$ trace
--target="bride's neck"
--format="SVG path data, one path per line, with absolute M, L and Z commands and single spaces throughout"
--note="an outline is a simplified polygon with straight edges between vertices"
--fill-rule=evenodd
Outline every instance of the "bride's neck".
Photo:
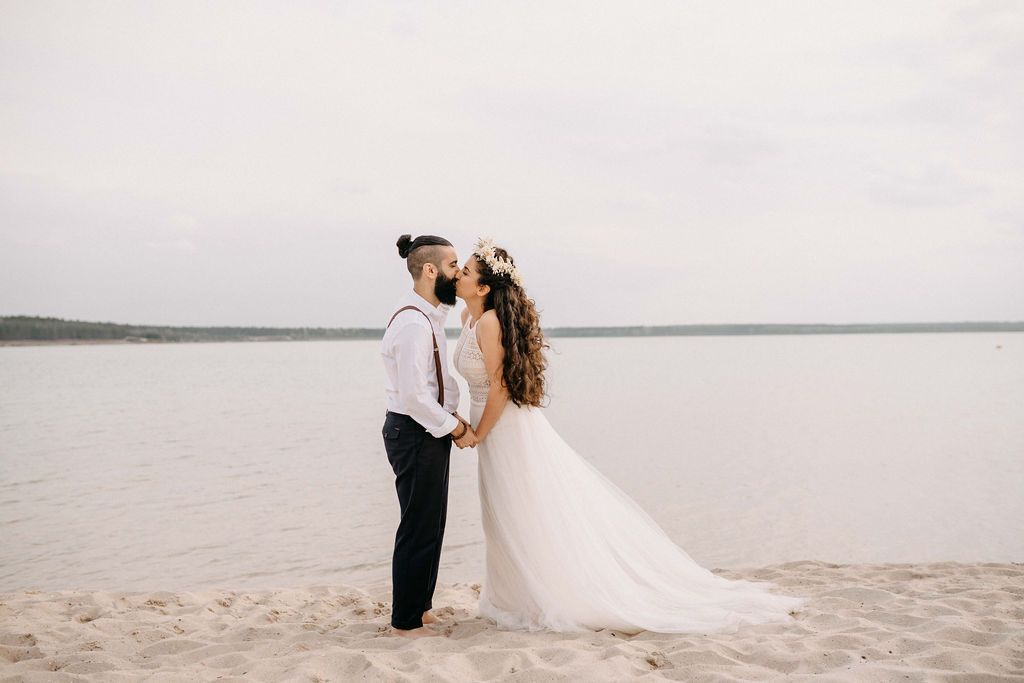
M 467 301 L 467 308 L 473 320 L 476 321 L 480 319 L 484 312 L 484 302 L 482 298 L 471 301 Z

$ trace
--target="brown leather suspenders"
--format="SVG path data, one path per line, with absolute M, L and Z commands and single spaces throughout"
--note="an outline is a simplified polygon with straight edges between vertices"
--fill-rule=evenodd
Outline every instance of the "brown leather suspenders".
M 439 349 L 436 336 L 431 323 L 431 328 L 433 340 L 433 350 L 435 362 L 436 377 L 438 385 L 438 402 L 443 408 L 444 402 L 444 388 Z M 395 317 L 404 310 L 415 310 L 421 313 L 428 321 L 430 325 L 430 320 L 426 313 L 417 307 L 412 305 L 408 305 L 398 310 L 392 317 L 388 324 L 386 329 L 389 328 Z

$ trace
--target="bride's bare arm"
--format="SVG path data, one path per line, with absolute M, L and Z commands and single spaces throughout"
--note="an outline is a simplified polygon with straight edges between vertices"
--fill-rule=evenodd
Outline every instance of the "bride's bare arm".
M 490 387 L 483 412 L 478 425 L 474 427 L 477 438 L 482 442 L 497 422 L 509 398 L 508 392 L 503 381 L 503 365 L 505 352 L 502 345 L 500 324 L 495 313 L 488 311 L 481 318 L 475 326 L 478 344 L 484 357 L 484 363 L 490 379 Z

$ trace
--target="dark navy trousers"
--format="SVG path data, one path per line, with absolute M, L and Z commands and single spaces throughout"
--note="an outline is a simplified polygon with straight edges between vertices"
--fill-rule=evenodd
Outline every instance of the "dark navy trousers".
M 450 454 L 453 440 L 450 434 L 440 438 L 434 437 L 410 416 L 387 411 L 382 432 L 386 453 L 396 478 L 395 483 L 402 517 L 396 533 L 392 563 L 393 599 L 391 625 L 398 629 L 412 629 L 422 626 L 422 613 L 432 608 L 432 597 L 435 589 L 447 511 Z

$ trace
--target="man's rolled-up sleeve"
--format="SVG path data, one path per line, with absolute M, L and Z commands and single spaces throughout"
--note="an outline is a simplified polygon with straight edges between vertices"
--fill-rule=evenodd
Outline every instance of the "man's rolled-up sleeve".
M 420 424 L 433 436 L 439 438 L 451 433 L 459 423 L 456 417 L 448 412 L 437 402 L 436 391 L 429 386 L 427 379 L 433 372 L 433 343 L 431 331 L 419 324 L 409 323 L 396 333 L 394 341 L 394 352 L 397 368 L 399 401 L 408 410 L 410 416 Z

